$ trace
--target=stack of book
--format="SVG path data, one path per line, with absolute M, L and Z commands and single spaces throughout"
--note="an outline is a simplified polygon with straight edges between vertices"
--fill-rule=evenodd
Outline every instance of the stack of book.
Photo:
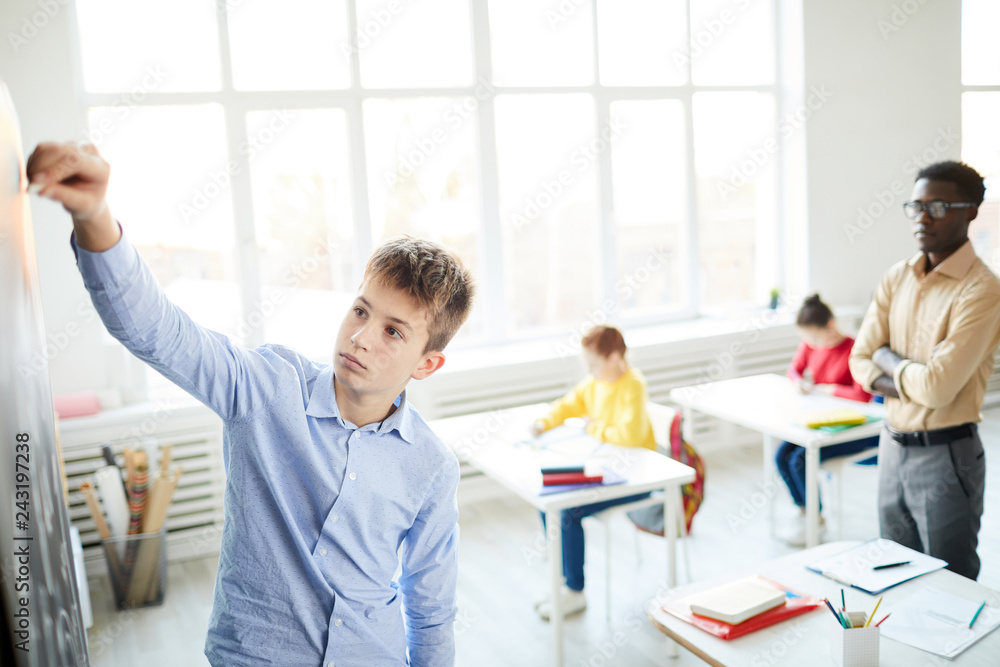
M 599 484 L 603 482 L 604 478 L 603 474 L 587 474 L 584 464 L 575 466 L 551 467 L 541 469 L 543 482 L 543 486 L 558 486 L 588 484 Z

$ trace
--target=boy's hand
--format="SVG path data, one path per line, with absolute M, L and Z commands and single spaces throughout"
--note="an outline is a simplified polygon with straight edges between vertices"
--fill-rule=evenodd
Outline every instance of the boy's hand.
M 72 216 L 77 244 L 86 250 L 100 252 L 112 247 L 120 238 L 120 231 L 112 216 L 105 197 L 109 181 L 110 167 L 92 144 L 56 143 L 41 143 L 27 160 L 26 169 L 29 183 L 42 186 L 38 194 L 59 202 Z
M 541 420 L 537 420 L 533 422 L 529 428 L 529 431 L 533 437 L 538 437 L 545 431 L 544 424 Z

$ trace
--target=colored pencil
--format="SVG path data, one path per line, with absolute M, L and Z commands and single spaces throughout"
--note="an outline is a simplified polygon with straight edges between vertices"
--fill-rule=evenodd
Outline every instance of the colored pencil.
M 880 597 L 877 602 L 871 614 L 868 618 L 864 626 L 862 627 L 868 627 L 880 604 L 882 600 L 882 597 Z

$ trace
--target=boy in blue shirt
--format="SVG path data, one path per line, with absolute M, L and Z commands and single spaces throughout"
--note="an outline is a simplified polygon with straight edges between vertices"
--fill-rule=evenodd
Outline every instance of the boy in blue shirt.
M 222 545 L 205 653 L 213 666 L 277 664 L 347 666 L 453 664 L 458 529 L 456 495 L 459 474 L 457 460 L 409 403 L 404 389 L 409 380 L 427 378 L 444 364 L 443 348 L 467 318 L 475 288 L 468 272 L 452 254 L 429 242 L 404 237 L 379 247 L 368 262 L 362 283 L 336 337 L 333 365 L 316 363 L 284 346 L 267 344 L 250 351 L 233 345 L 225 336 L 200 327 L 169 301 L 112 216 L 105 199 L 110 169 L 92 145 L 40 144 L 26 165 L 30 182 L 43 186 L 39 194 L 61 203 L 73 218 L 72 244 L 85 285 L 107 329 L 132 352 L 215 411 L 224 421 L 224 453 L 227 475 Z M 397 582 L 392 580 L 401 559 L 402 573 Z

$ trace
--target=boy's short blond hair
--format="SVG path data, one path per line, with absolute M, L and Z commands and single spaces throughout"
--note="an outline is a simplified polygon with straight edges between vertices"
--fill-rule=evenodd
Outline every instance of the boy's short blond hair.
M 475 285 L 470 272 L 456 255 L 436 243 L 407 235 L 391 239 L 377 248 L 369 259 L 364 272 L 364 280 L 383 286 L 395 288 L 407 294 L 428 312 L 428 339 L 424 352 L 432 350 L 442 351 L 468 317 L 475 293 Z

